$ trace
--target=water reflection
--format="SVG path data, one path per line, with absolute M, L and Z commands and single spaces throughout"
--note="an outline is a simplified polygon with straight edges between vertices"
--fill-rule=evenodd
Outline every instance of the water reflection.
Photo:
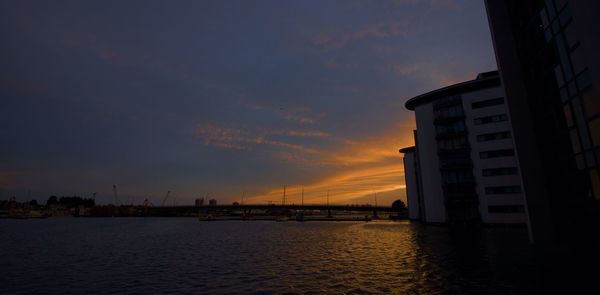
M 134 219 L 105 218 L 101 219 L 58 219 L 19 221 L 1 221 L 0 253 L 4 254 L 6 267 L 0 268 L 0 279 L 7 293 L 62 293 L 66 290 L 76 293 L 254 293 L 448 293 L 503 294 L 537 290 L 539 268 L 532 256 L 525 229 L 486 229 L 470 232 L 452 232 L 443 227 L 425 226 L 408 222 L 337 223 L 333 222 L 228 222 L 200 223 L 192 219 Z

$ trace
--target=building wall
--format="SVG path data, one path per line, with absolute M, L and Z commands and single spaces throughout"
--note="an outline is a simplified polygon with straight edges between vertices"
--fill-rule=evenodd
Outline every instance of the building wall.
M 413 213 L 411 217 L 430 223 L 449 223 L 464 224 L 481 222 L 491 224 L 509 223 L 514 224 L 524 224 L 528 222 L 525 198 L 521 177 L 521 170 L 516 156 L 512 137 L 513 131 L 508 115 L 508 111 L 502 88 L 498 82 L 482 84 L 493 73 L 487 73 L 478 80 L 467 82 L 478 86 L 462 88 L 463 92 L 452 91 L 452 86 L 443 90 L 450 95 L 440 94 L 432 99 L 425 100 L 414 106 L 417 129 L 415 133 L 416 148 L 413 154 L 407 153 L 404 160 L 406 174 L 407 198 Z M 415 170 L 415 162 L 418 166 Z
M 433 223 L 442 223 L 446 222 L 446 214 L 443 196 L 441 174 L 439 168 L 439 160 L 437 150 L 436 133 L 434 123 L 433 109 L 431 103 L 415 107 L 415 114 L 417 130 L 417 142 L 416 142 L 418 153 L 422 189 L 423 209 L 426 213 L 422 221 Z
M 478 107 L 477 103 L 505 97 L 501 87 L 496 87 L 468 93 L 462 95 L 469 141 L 471 148 L 471 158 L 473 162 L 473 169 L 479 200 L 479 206 L 482 222 L 487 223 L 518 223 L 525 224 L 527 221 L 524 204 L 524 198 L 519 171 L 519 166 L 515 155 L 490 158 L 482 158 L 480 153 L 489 151 L 514 149 L 512 137 L 499 139 L 490 139 L 491 135 L 503 132 L 512 135 L 512 127 L 509 120 L 496 122 L 475 124 L 477 119 L 500 115 L 507 115 L 506 103 Z M 486 190 L 502 188 L 502 187 L 517 188 L 519 192 L 512 191 L 508 192 L 491 192 Z M 489 136 L 485 140 L 480 137 Z
M 406 185 L 407 202 L 409 218 L 414 220 L 419 219 L 419 206 L 417 186 L 417 179 L 415 163 L 415 152 L 405 153 L 403 160 L 404 166 L 405 181 Z

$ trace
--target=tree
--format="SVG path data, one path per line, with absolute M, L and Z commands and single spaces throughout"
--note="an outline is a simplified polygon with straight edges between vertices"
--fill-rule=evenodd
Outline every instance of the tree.
M 47 200 L 46 205 L 47 207 L 53 205 L 57 204 L 58 202 L 58 198 L 56 196 L 52 196 Z
M 402 200 L 397 200 L 392 203 L 392 209 L 397 212 L 400 212 L 406 210 L 407 208 L 405 204 Z

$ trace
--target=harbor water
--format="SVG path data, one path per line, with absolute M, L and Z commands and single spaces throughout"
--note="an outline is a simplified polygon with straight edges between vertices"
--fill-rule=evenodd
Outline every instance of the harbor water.
M 304 222 L 243 221 L 201 222 L 193 218 L 50 218 L 37 220 L 0 220 L 0 250 L 2 261 L 0 272 L 0 293 L 5 294 L 154 294 L 158 293 L 197 294 L 306 294 L 366 294 L 373 293 L 396 294 L 501 294 L 536 293 L 548 286 L 548 278 L 557 272 L 550 269 L 558 262 L 539 259 L 528 242 L 526 230 L 521 228 L 492 228 L 456 233 L 445 227 L 425 226 L 407 221 L 393 222 Z M 569 271 L 557 268 L 558 273 Z

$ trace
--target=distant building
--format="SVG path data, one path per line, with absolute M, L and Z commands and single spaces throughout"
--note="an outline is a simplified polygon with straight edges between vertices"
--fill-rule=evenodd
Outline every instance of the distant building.
M 515 126 L 514 137 L 516 152 L 520 159 L 530 221 L 530 236 L 536 242 L 586 240 L 580 244 L 600 248 L 600 164 L 600 33 L 600 1 L 595 0 L 497 1 L 486 0 L 486 6 L 499 70 L 505 90 L 511 120 Z
M 234 206 L 238 206 L 241 204 L 238 202 L 233 202 L 232 205 Z
M 408 217 L 412 220 L 419 220 L 422 216 L 424 219 L 424 213 L 420 213 L 422 209 L 421 204 L 423 204 L 421 190 L 419 186 L 420 171 L 419 171 L 416 147 L 401 148 L 400 152 L 404 154 L 403 162 L 404 166 L 406 188 L 408 211 Z
M 200 207 L 204 205 L 204 198 L 198 198 L 196 199 L 195 200 L 195 205 L 196 207 Z
M 473 80 L 449 86 L 420 95 L 407 101 L 406 108 L 415 111 L 417 129 L 414 134 L 416 146 L 403 149 L 409 212 L 409 217 L 430 223 L 454 223 L 525 224 L 527 220 L 518 162 L 515 156 L 511 124 L 508 116 L 498 71 L 480 74 Z
M 215 199 L 210 199 L 209 202 L 209 206 L 216 206 L 217 204 L 217 200 Z

